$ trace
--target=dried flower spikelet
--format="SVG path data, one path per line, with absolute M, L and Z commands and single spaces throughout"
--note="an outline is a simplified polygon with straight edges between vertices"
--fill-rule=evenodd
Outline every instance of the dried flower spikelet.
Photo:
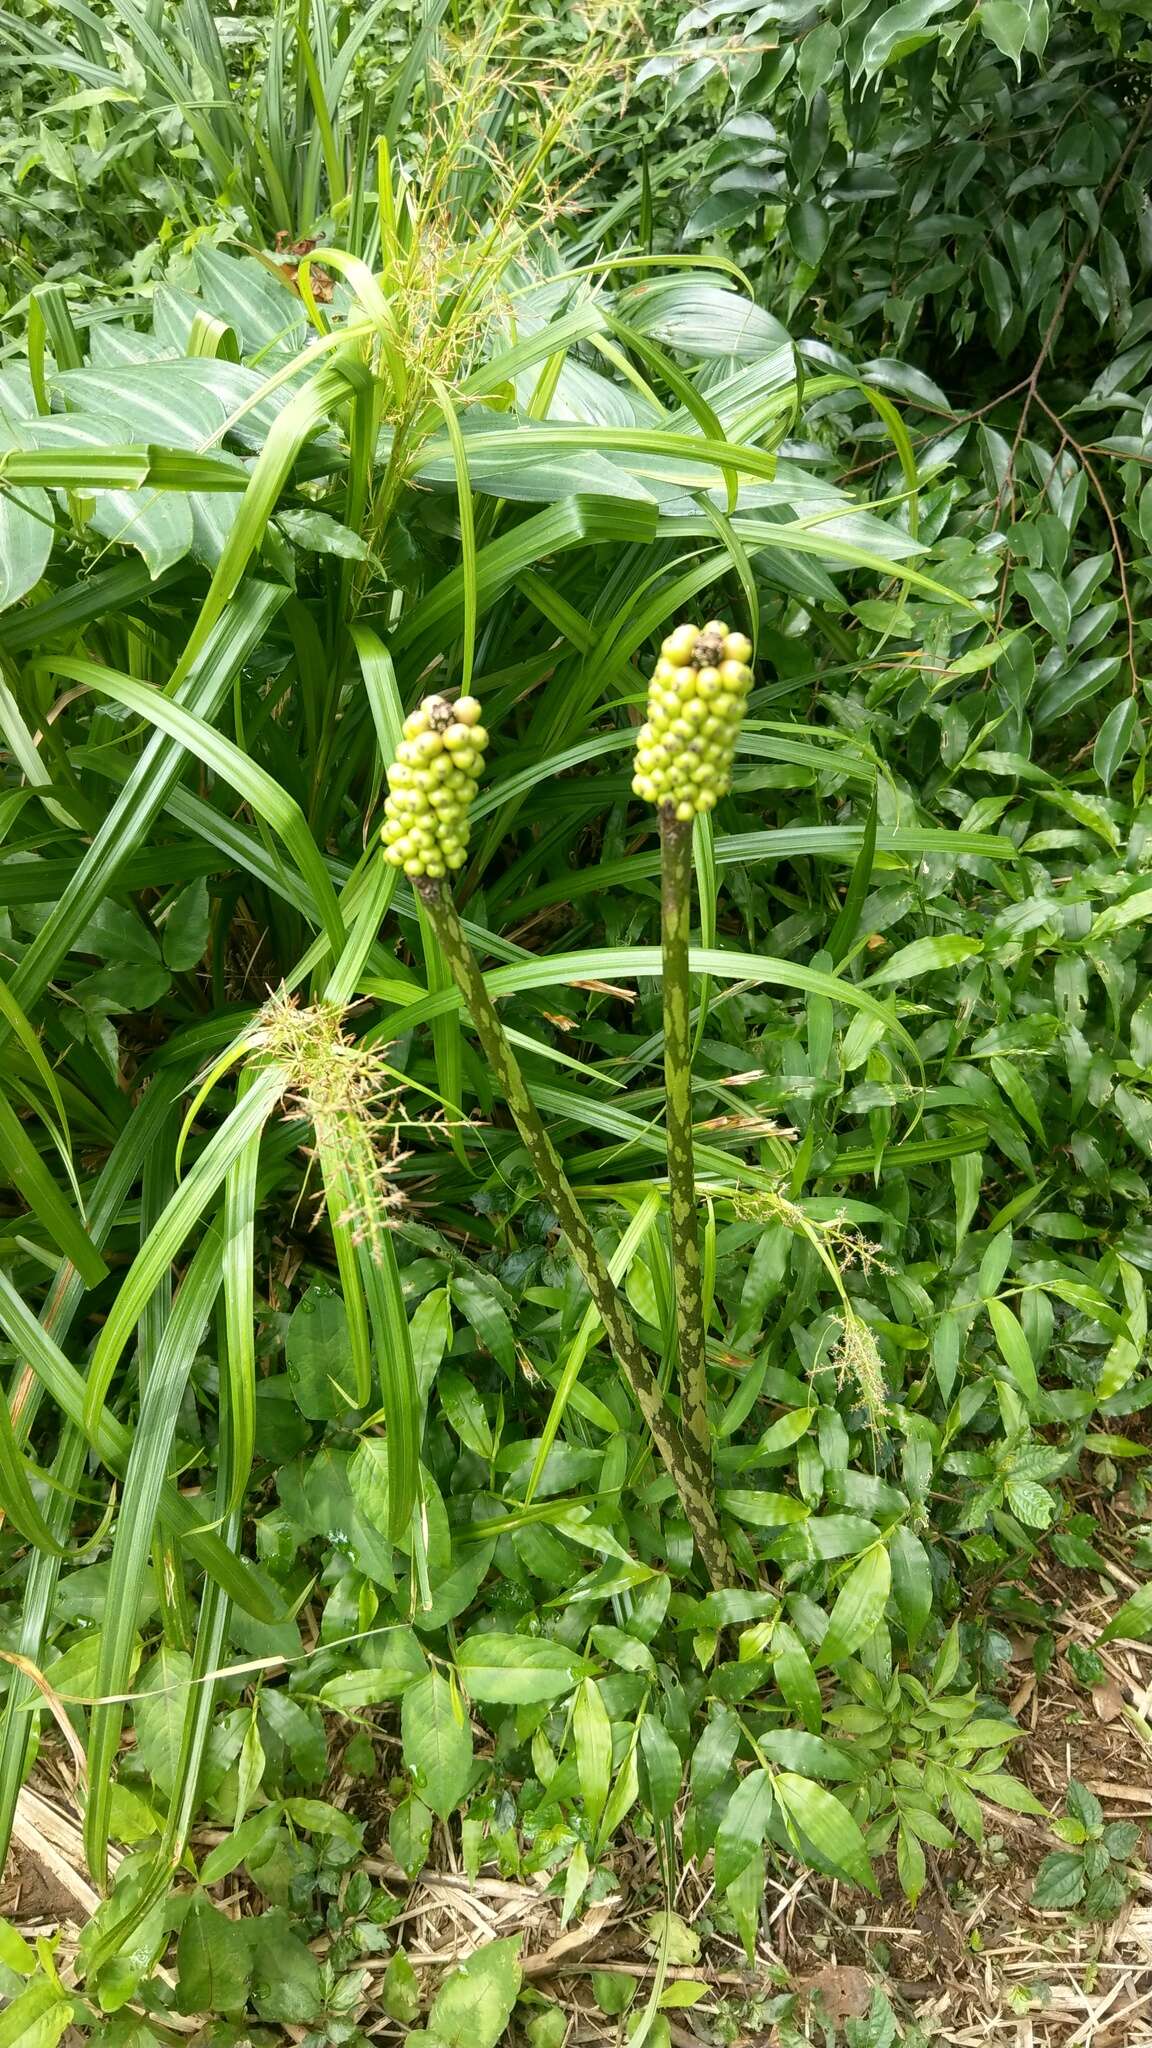
M 883 1362 L 873 1333 L 866 1322 L 849 1309 L 842 1313 L 841 1336 L 830 1361 L 836 1369 L 838 1384 L 853 1389 L 867 1416 L 869 1427 L 876 1437 L 886 1434 L 888 1401 Z
M 777 1220 L 796 1235 L 804 1235 L 811 1243 L 823 1245 L 829 1256 L 843 1272 L 855 1265 L 865 1276 L 877 1271 L 885 1273 L 891 1271 L 878 1247 L 842 1214 L 821 1218 L 813 1217 L 780 1191 L 766 1190 L 737 1190 L 732 1197 L 733 1214 L 744 1221 Z
M 257 1020 L 248 1042 L 282 1069 L 284 1111 L 309 1122 L 315 1134 L 317 1157 L 341 1160 L 352 1204 L 336 1219 L 350 1225 L 359 1241 L 375 1242 L 401 1198 L 391 1176 L 405 1156 L 400 1146 L 397 1078 L 382 1049 L 353 1038 L 344 1028 L 347 1012 L 331 1001 L 303 1007 L 294 997 L 278 992 L 269 998 Z
M 680 625 L 664 640 L 648 691 L 647 721 L 638 734 L 633 792 L 648 802 L 672 808 L 677 819 L 687 824 L 697 813 L 710 811 L 730 787 L 734 751 L 752 682 L 750 641 L 715 619 L 698 628 L 693 622 Z
M 334 1002 L 322 1001 L 305 1007 L 293 996 L 278 990 L 268 998 L 249 1035 L 249 1044 L 267 1054 L 284 1071 L 284 1103 L 314 1123 L 350 1114 L 373 1127 L 378 1120 L 377 1105 L 396 1097 L 397 1079 L 381 1048 L 351 1037 L 344 1027 L 349 1012 Z
M 404 722 L 403 737 L 388 774 L 389 789 L 382 832 L 385 858 L 411 878 L 440 878 L 464 865 L 469 833 L 469 813 L 483 765 L 488 736 L 480 722 L 481 706 L 476 698 L 465 696 L 453 703 L 439 694 L 426 697 Z

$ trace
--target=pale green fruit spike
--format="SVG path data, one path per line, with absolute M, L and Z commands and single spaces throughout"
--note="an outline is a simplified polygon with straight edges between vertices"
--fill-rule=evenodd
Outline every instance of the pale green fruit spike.
M 428 696 L 404 721 L 402 741 L 387 776 L 389 789 L 381 835 L 386 859 L 412 879 L 422 877 L 441 878 L 464 865 L 468 841 L 470 808 L 482 770 L 488 734 L 480 723 L 481 705 L 474 697 L 461 697 L 454 703 L 439 695 Z
M 664 640 L 649 688 L 646 722 L 638 736 L 632 791 L 644 800 L 670 809 L 683 824 L 711 809 L 730 786 L 734 750 L 752 681 L 750 640 L 743 634 L 731 631 L 723 621 L 712 620 L 700 627 L 691 622 L 680 625 Z

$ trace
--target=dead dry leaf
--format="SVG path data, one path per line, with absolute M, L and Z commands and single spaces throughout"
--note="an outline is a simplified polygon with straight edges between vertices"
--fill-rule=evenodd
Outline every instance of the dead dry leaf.
M 1124 1710 L 1124 1700 L 1116 1680 L 1112 1678 L 1108 1678 L 1092 1687 L 1092 1699 L 1093 1707 L 1098 1719 L 1105 1723 L 1110 1723 L 1120 1717 Z
M 818 2010 L 821 2017 L 838 2026 L 848 2019 L 865 2017 L 869 2011 L 872 1999 L 872 1981 L 867 1972 L 859 1967 L 829 1965 L 810 1977 L 800 1980 L 797 1987 L 807 1999 L 813 2002 L 819 2001 Z

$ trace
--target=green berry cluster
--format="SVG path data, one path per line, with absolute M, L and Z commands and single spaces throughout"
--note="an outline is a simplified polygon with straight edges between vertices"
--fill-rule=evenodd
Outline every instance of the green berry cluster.
M 439 695 L 428 696 L 404 721 L 402 741 L 388 773 L 389 792 L 382 831 L 385 858 L 413 879 L 424 876 L 439 878 L 464 865 L 469 831 L 469 810 L 482 769 L 488 736 L 480 721 L 481 705 L 477 699 L 463 696 L 454 703 Z
M 710 811 L 730 786 L 733 755 L 752 679 L 750 642 L 744 634 L 731 631 L 724 622 L 713 620 L 701 627 L 688 623 L 679 626 L 664 640 L 649 688 L 646 723 L 638 734 L 633 792 L 647 801 L 672 807 L 677 819 L 687 824 L 697 813 Z

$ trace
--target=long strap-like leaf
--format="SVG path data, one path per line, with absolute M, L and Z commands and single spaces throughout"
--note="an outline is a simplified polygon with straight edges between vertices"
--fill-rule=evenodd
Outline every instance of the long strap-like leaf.
M 126 1692 L 130 1680 L 140 1594 L 148 1572 L 153 1523 L 160 1506 L 177 1418 L 200 1340 L 222 1278 L 220 1229 L 214 1224 L 201 1241 L 179 1291 L 144 1390 L 138 1422 L 128 1461 L 109 1570 L 96 1679 L 100 1703 L 92 1707 L 88 1746 L 89 1788 L 84 1830 L 86 1855 L 94 1883 L 105 1884 L 114 1767 L 124 1715 L 123 1704 L 112 1696 Z

